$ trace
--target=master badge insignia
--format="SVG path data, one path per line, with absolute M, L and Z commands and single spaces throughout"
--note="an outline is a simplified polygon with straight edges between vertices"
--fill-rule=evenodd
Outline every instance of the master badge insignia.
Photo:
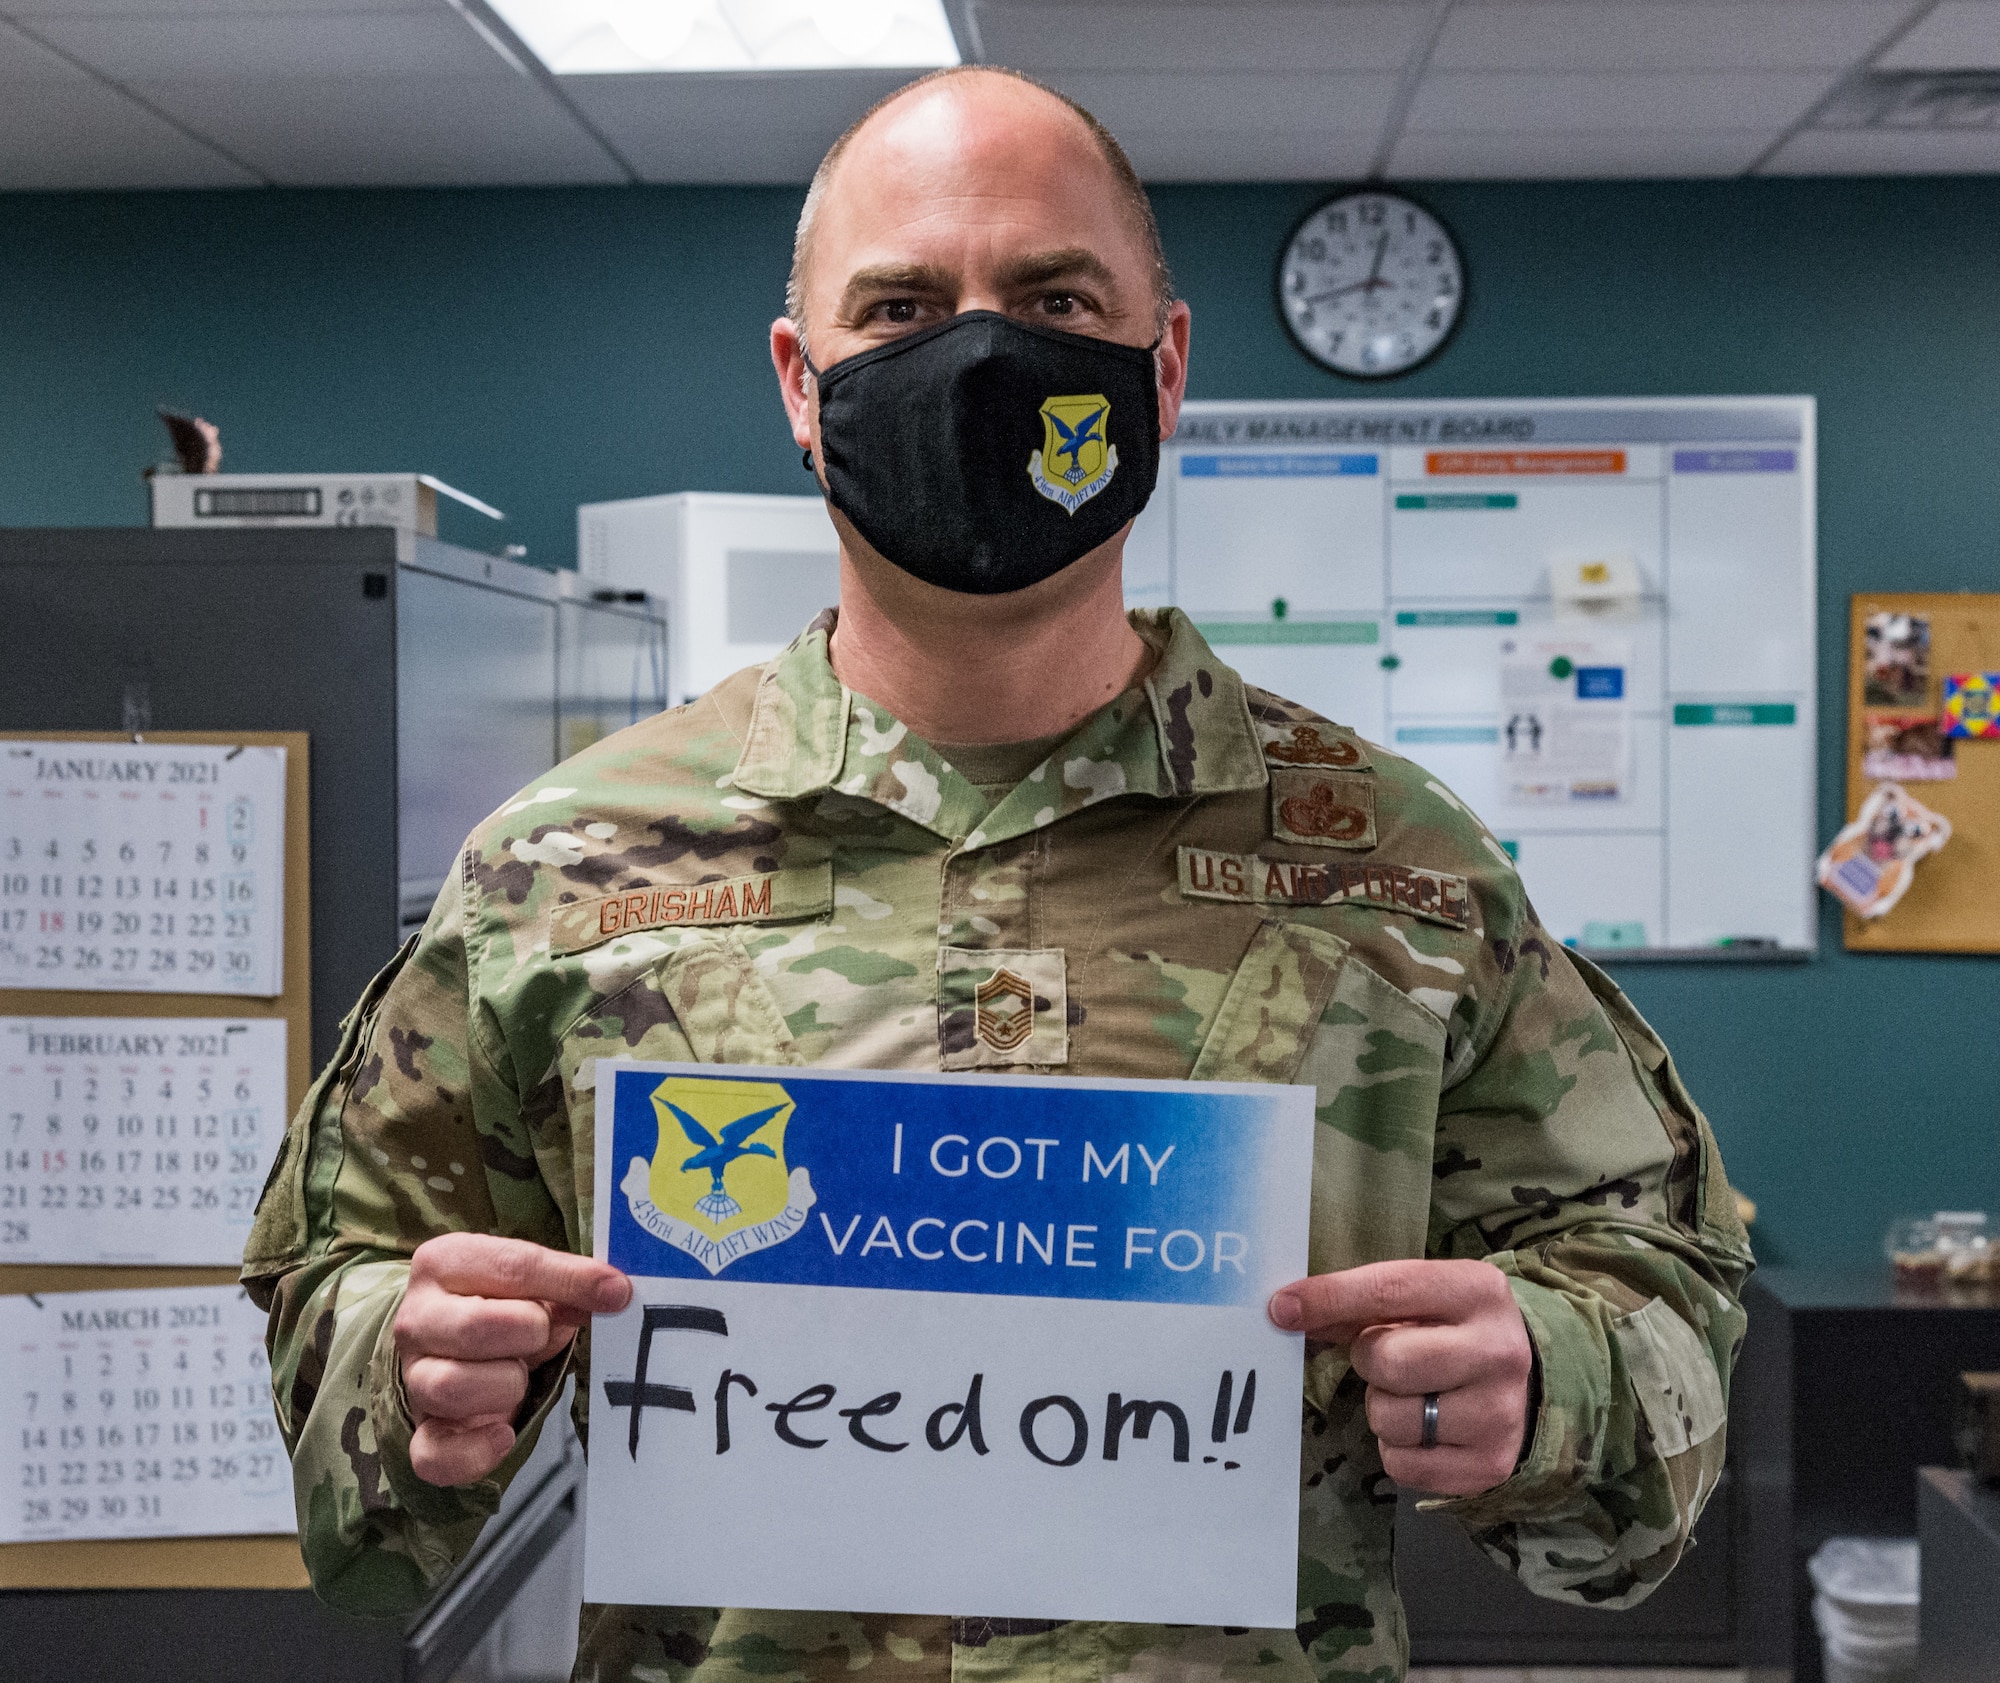
M 1329 729 L 1322 735 L 1322 727 L 1311 723 L 1297 723 L 1290 726 L 1265 729 L 1264 757 L 1269 764 L 1306 767 L 1322 766 L 1347 770 L 1368 768 L 1369 761 L 1354 740 Z
M 1032 453 L 1026 470 L 1038 493 L 1062 506 L 1070 514 L 1109 484 L 1118 466 L 1118 454 L 1107 438 L 1109 402 L 1100 394 L 1049 397 L 1040 407 L 1044 430 L 1043 448 Z
M 1019 1047 L 1029 1038 L 1034 1026 L 1034 991 L 1024 979 L 1005 967 L 997 969 L 975 989 L 975 1033 L 978 1039 L 996 1051 L 1011 1051 Z
M 692 1256 L 714 1275 L 736 1259 L 788 1239 L 801 1229 L 816 1198 L 807 1168 L 786 1162 L 785 1136 L 795 1105 L 782 1083 L 670 1076 L 651 1094 L 658 1125 L 658 1143 L 652 1161 L 632 1157 L 622 1185 L 632 1217 L 650 1233 Z

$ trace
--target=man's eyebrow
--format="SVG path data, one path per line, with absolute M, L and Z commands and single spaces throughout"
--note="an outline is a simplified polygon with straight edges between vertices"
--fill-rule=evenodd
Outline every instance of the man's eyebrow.
M 909 292 L 934 295 L 956 292 L 957 276 L 936 265 L 910 263 L 869 265 L 854 271 L 847 280 L 838 307 L 839 317 L 848 318 L 865 301 L 886 293 Z
M 1091 249 L 1080 247 L 1069 247 L 1039 253 L 1012 261 L 1002 266 L 1001 277 L 1006 284 L 1015 287 L 1028 287 L 1047 284 L 1065 279 L 1084 279 L 1107 288 L 1115 287 L 1115 278 L 1108 266 Z

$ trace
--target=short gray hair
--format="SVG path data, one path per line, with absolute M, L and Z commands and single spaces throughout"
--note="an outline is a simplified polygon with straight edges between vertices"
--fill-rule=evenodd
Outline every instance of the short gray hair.
M 834 141 L 814 173 L 797 224 L 791 268 L 786 291 L 786 312 L 804 341 L 805 279 L 818 212 L 838 162 L 860 131 L 889 105 L 930 84 L 969 75 L 993 75 L 1007 78 L 1046 93 L 1073 113 L 1090 133 L 1111 173 L 1120 205 L 1145 249 L 1153 294 L 1156 333 L 1163 332 L 1177 294 L 1150 200 L 1124 149 L 1104 125 L 1083 105 L 1032 77 L 999 66 L 957 65 L 936 70 L 907 84 L 875 102 Z

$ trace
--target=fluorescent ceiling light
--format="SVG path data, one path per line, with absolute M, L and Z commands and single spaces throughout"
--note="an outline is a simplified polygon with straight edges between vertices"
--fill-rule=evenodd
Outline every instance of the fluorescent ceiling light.
M 940 0 L 489 0 L 495 9 L 550 70 L 560 75 L 795 70 L 851 68 L 931 68 L 959 63 L 958 51 Z

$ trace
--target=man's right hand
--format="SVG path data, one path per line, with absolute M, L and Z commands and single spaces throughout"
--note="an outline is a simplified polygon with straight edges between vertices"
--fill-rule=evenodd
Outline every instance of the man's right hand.
M 621 1311 L 631 1299 L 628 1278 L 606 1263 L 524 1241 L 470 1233 L 453 1233 L 421 1243 L 412 1257 L 409 1283 L 393 1329 L 405 1392 L 415 1424 L 409 1459 L 417 1476 L 436 1486 L 457 1486 L 485 1477 L 504 1459 L 516 1440 L 514 1424 L 533 1370 L 560 1353 L 591 1314 Z

